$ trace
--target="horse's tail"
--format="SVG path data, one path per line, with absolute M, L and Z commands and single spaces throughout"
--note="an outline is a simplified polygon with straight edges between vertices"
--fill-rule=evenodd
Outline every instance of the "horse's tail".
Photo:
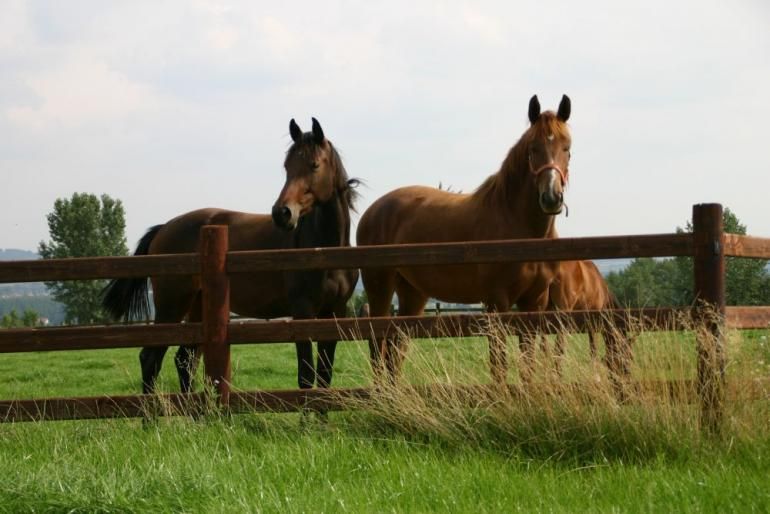
M 148 277 L 139 278 L 123 278 L 111 280 L 102 291 L 102 307 L 115 320 L 142 320 L 150 318 L 150 309 Z M 157 225 L 150 228 L 142 238 L 137 246 L 134 255 L 147 255 L 151 243 L 163 225 Z

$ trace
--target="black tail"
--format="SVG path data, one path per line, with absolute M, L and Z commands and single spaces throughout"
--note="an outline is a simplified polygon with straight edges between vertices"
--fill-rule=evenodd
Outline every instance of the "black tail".
M 146 320 L 151 316 L 148 289 L 148 277 L 141 278 L 124 278 L 111 280 L 102 292 L 102 306 L 109 315 L 117 321 Z M 137 245 L 134 255 L 147 255 L 152 241 L 163 225 L 157 225 L 150 228 Z

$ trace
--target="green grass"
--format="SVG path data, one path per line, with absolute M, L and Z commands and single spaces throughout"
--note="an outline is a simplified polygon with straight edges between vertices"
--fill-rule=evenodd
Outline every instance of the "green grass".
M 139 420 L 119 420 L 0 424 L 0 512 L 489 512 L 512 511 L 683 512 L 770 511 L 770 428 L 770 406 L 767 400 L 728 405 L 726 429 L 721 437 L 704 437 L 698 432 L 694 407 L 643 401 L 626 407 L 610 402 L 587 408 L 544 394 L 534 394 L 527 405 L 501 403 L 488 409 L 460 409 L 443 397 L 433 404 L 410 402 L 408 388 L 394 393 L 398 406 L 383 405 L 366 412 L 332 413 L 327 423 L 293 414 L 256 414 L 219 418 L 215 414 L 195 421 L 181 416 L 144 424 Z M 137 350 L 5 354 L 0 362 L 0 399 L 136 393 L 140 386 Z M 460 342 L 444 339 L 414 342 L 404 371 L 410 382 L 488 382 L 486 340 L 478 338 Z M 233 350 L 234 379 L 236 388 L 291 388 L 296 386 L 296 366 L 293 345 L 236 346 Z M 636 343 L 635 377 L 670 378 L 695 376 L 693 337 L 680 334 L 644 334 Z M 728 377 L 770 376 L 770 348 L 765 331 L 731 334 Z M 368 385 L 370 376 L 364 342 L 338 345 L 335 386 Z M 585 339 L 578 336 L 569 346 L 564 379 L 601 381 L 603 371 L 589 362 Z M 178 391 L 171 350 L 166 358 L 162 387 L 168 391 Z M 511 347 L 511 380 L 515 380 L 514 351 Z
M 240 416 L 231 421 L 190 422 L 176 419 L 146 429 L 132 421 L 44 424 L 5 427 L 0 449 L 0 468 L 3 472 L 0 512 L 82 511 L 193 512 L 415 512 L 588 511 L 742 512 L 766 510 L 770 502 L 767 486 L 768 446 L 703 449 L 674 457 L 663 454 L 631 463 L 597 457 L 594 461 L 534 459 L 513 448 L 507 450 L 446 445 L 363 430 L 365 420 L 336 418 L 330 426 L 312 426 L 300 429 L 295 415 L 266 420 L 261 417 Z

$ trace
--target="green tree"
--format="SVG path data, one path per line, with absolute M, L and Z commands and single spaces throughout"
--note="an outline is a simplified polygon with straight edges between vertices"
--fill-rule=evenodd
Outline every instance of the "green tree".
M 670 305 L 676 304 L 677 293 L 671 277 L 676 274 L 677 270 L 673 260 L 658 260 L 650 258 L 637 258 L 631 262 L 627 268 L 619 272 L 611 272 L 607 277 L 607 281 L 610 288 L 619 300 L 621 304 L 630 306 L 639 307 Z
M 362 291 L 354 293 L 348 301 L 348 311 L 349 315 L 355 316 L 359 316 L 363 305 L 368 303 L 366 291 L 362 290 Z
M 726 301 L 727 305 L 770 305 L 770 276 L 766 269 L 768 260 L 761 260 L 731 257 L 727 257 L 725 264 Z M 676 257 L 675 261 L 678 269 L 677 278 L 682 293 L 681 304 L 690 304 L 694 301 L 693 278 L 693 259 L 689 257 Z M 747 228 L 729 208 L 725 208 L 723 214 L 724 232 L 746 236 Z M 692 224 L 689 220 L 683 228 L 677 226 L 677 232 L 685 232 L 690 233 L 694 230 Z
M 0 319 L 0 327 L 7 328 L 34 327 L 38 325 L 40 316 L 33 309 L 25 309 L 20 317 L 16 310 L 12 310 Z
M 47 217 L 51 241 L 39 243 L 38 251 L 44 259 L 103 256 L 120 256 L 128 254 L 125 235 L 125 215 L 121 200 L 113 199 L 107 195 L 97 196 L 85 193 L 74 193 L 71 199 L 57 199 L 54 204 L 54 209 Z M 78 323 L 83 324 L 105 321 L 107 318 L 101 308 L 100 293 L 106 282 L 100 281 L 82 281 L 48 282 L 46 284 L 55 300 L 65 305 L 65 323 L 70 324 Z
M 673 259 L 656 260 L 644 258 L 635 259 L 625 270 L 608 275 L 609 287 L 622 303 L 631 306 L 648 306 L 691 305 L 694 301 L 693 276 L 693 259 L 689 257 L 677 257 Z M 766 268 L 768 261 L 727 257 L 726 262 L 726 302 L 730 305 L 770 305 L 770 276 Z M 746 228 L 729 208 L 725 208 L 723 215 L 724 230 L 729 233 L 746 235 Z M 684 228 L 677 226 L 677 233 L 693 232 L 692 223 L 688 221 Z

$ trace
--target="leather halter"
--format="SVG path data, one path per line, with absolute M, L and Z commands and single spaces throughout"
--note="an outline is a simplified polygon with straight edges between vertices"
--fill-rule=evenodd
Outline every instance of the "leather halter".
M 557 164 L 553 163 L 549 163 L 543 165 L 536 170 L 532 170 L 530 166 L 531 172 L 536 176 L 547 169 L 553 169 L 557 171 L 562 181 L 562 186 L 565 187 L 568 181 L 569 173 L 568 167 L 566 170 L 562 170 Z

